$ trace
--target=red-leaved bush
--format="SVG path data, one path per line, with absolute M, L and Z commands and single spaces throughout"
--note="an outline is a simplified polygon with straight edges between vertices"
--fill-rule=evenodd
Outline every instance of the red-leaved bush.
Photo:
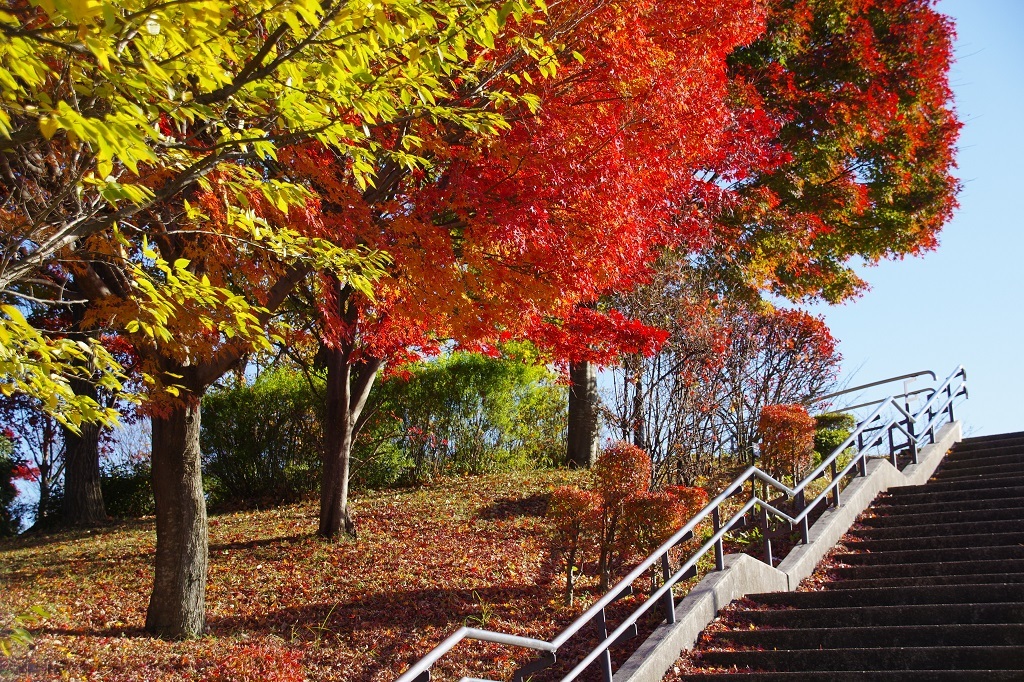
M 581 572 L 587 546 L 591 544 L 597 532 L 597 520 L 600 508 L 600 499 L 595 492 L 576 488 L 571 486 L 561 486 L 552 492 L 548 509 L 548 516 L 553 522 L 553 535 L 554 547 L 560 556 L 565 574 L 565 588 L 564 597 L 566 606 L 573 603 L 576 572 Z
M 814 447 L 815 421 L 807 412 L 806 408 L 799 404 L 766 405 L 762 410 L 759 422 L 759 432 L 761 439 L 761 467 L 774 476 L 779 477 L 789 475 L 795 481 L 811 464 Z
M 624 442 L 617 442 L 605 449 L 593 468 L 595 486 L 592 492 L 568 486 L 559 487 L 552 492 L 547 516 L 553 521 L 553 548 L 561 559 L 565 574 L 565 604 L 572 604 L 577 574 L 582 572 L 587 554 L 596 547 L 598 554 L 597 570 L 602 591 L 608 588 L 613 568 L 624 559 L 641 559 L 649 555 L 707 503 L 709 497 L 703 489 L 673 485 L 660 492 L 649 491 L 652 470 L 650 456 L 640 448 Z
M 608 589 L 611 569 L 618 552 L 617 533 L 625 501 L 631 497 L 647 492 L 650 486 L 652 466 L 650 456 L 643 449 L 628 443 L 619 441 L 606 448 L 595 463 L 593 471 L 596 481 L 596 490 L 602 501 L 600 517 L 600 553 L 598 565 L 601 589 Z
M 676 498 L 665 492 L 647 492 L 630 497 L 624 502 L 621 523 L 622 527 L 619 542 L 620 550 L 624 556 L 632 555 L 638 559 L 645 558 L 682 526 L 686 522 L 685 507 Z
M 708 493 L 702 488 L 677 485 L 673 486 L 666 486 L 663 491 L 683 506 L 684 510 L 683 514 L 686 520 L 693 516 L 707 505 L 709 500 Z

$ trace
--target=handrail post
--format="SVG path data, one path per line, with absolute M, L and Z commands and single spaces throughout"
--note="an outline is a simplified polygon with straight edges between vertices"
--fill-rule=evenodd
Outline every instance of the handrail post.
M 865 451 L 863 433 L 858 434 L 858 444 L 859 470 L 861 478 L 867 476 L 866 467 L 866 455 Z
M 806 509 L 806 499 L 804 490 L 800 490 L 794 500 L 795 513 L 800 514 Z M 803 544 L 807 544 L 809 540 L 809 524 L 808 517 L 804 516 L 800 522 L 801 539 Z
M 663 602 L 665 613 L 665 618 L 667 623 L 671 624 L 676 622 L 674 597 L 671 589 L 668 589 L 663 598 Z M 670 580 L 672 573 L 668 553 L 661 557 L 662 579 L 666 583 Z
M 914 464 L 918 464 L 918 455 L 917 438 L 915 430 L 915 418 L 908 416 L 906 421 L 907 423 L 907 433 L 912 463 Z
M 893 466 L 894 467 L 898 468 L 897 463 L 896 449 L 895 447 L 894 434 L 896 427 L 894 423 L 888 430 L 888 436 L 890 456 L 890 461 Z
M 769 534 L 770 530 L 769 523 L 769 517 L 768 510 L 762 506 L 761 509 L 762 533 L 763 531 L 765 562 L 770 566 L 774 566 L 773 561 L 772 543 Z
M 723 540 L 720 536 L 716 541 L 714 546 L 715 552 L 715 556 L 716 570 L 720 571 L 724 570 L 724 545 Z M 721 515 L 719 507 L 716 506 L 712 512 L 713 530 L 716 535 L 721 528 Z
M 606 647 L 602 653 L 601 658 L 601 665 L 604 682 L 612 682 L 613 676 L 612 672 L 610 650 Z M 608 637 L 608 633 L 605 609 L 602 608 L 598 613 L 595 622 L 597 627 L 599 640 L 603 640 Z
M 954 414 L 954 409 L 952 391 L 951 385 L 947 385 L 945 390 L 947 398 L 947 410 L 949 417 L 949 423 L 953 423 L 955 421 Z
M 836 508 L 840 506 L 840 495 L 839 484 L 837 483 L 833 488 L 833 504 Z M 835 483 L 837 474 L 837 465 L 836 460 L 833 460 L 830 466 L 831 476 L 831 481 Z

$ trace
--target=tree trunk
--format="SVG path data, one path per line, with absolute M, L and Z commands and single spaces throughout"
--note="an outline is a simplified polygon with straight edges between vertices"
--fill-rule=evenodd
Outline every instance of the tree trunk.
M 152 479 L 156 510 L 157 541 L 154 586 L 147 614 L 146 630 L 156 635 L 174 638 L 188 638 L 202 636 L 205 626 L 205 592 L 208 558 L 208 542 L 206 508 L 202 485 L 199 439 L 200 429 L 200 406 L 196 397 L 190 397 L 188 403 L 171 406 L 166 415 L 152 418 Z
M 62 506 L 62 519 L 65 525 L 96 526 L 107 521 L 101 486 L 99 442 L 101 428 L 95 423 L 82 422 L 78 434 L 64 427 L 65 455 L 64 480 L 65 484 Z M 76 395 L 86 395 L 96 400 L 98 394 L 95 386 L 90 382 L 79 380 L 72 380 L 71 385 Z
M 588 362 L 576 362 L 570 364 L 570 383 L 568 407 L 567 460 L 570 467 L 581 468 L 590 468 L 597 459 L 599 439 L 598 428 L 598 404 L 596 367 Z
M 635 359 L 636 364 L 633 376 L 634 378 L 634 390 L 632 402 L 632 409 L 633 417 L 632 421 L 633 431 L 633 443 L 635 446 L 647 450 L 646 428 L 644 408 L 643 363 L 642 357 L 637 356 Z
M 347 348 L 325 348 L 327 358 L 326 407 L 327 422 L 325 430 L 321 492 L 319 535 L 326 538 L 334 538 L 343 532 L 355 538 L 356 530 L 348 505 L 349 483 L 352 446 L 361 424 L 360 418 L 374 380 L 382 362 L 373 359 L 351 363 L 352 351 Z

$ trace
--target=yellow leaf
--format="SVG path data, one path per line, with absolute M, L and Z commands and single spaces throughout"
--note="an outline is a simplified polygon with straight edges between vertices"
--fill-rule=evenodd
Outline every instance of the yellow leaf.
M 52 138 L 59 128 L 57 120 L 48 116 L 44 116 L 39 119 L 39 126 L 44 138 L 48 140 Z

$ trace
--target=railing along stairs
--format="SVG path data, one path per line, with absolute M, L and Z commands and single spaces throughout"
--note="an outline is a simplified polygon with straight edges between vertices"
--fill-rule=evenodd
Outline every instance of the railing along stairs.
M 574 680 L 597 660 L 606 682 L 612 682 L 610 647 L 637 634 L 637 621 L 650 610 L 660 606 L 667 623 L 676 622 L 674 585 L 696 575 L 698 561 L 713 550 L 716 570 L 724 569 L 724 539 L 726 534 L 749 523 L 749 518 L 760 518 L 767 532 L 769 516 L 799 530 L 802 544 L 808 542 L 810 517 L 817 510 L 840 505 L 842 481 L 851 474 L 866 476 L 868 458 L 886 457 L 897 467 L 899 459 L 916 464 L 920 448 L 935 441 L 936 430 L 945 422 L 954 422 L 954 404 L 959 396 L 967 396 L 966 370 L 960 365 L 941 384 L 848 407 L 844 411 L 876 406 L 870 415 L 858 422 L 851 435 L 802 480 L 792 488 L 753 465 L 748 468 L 707 505 L 552 640 L 548 641 L 462 626 L 403 673 L 395 682 L 430 682 L 432 665 L 463 640 L 475 640 L 536 651 L 539 657 L 516 670 L 512 680 L 519 682 L 555 663 L 558 650 L 592 622 L 602 640 L 563 677 L 560 682 Z M 633 593 L 633 583 L 656 564 L 662 572 L 662 585 L 610 632 L 605 609 L 619 599 Z M 713 531 L 696 552 L 673 570 L 669 551 L 692 537 L 699 524 L 710 518 Z M 936 380 L 935 372 L 927 371 L 898 376 L 819 397 L 816 403 L 889 383 L 927 375 Z M 750 498 L 727 519 L 723 519 L 723 504 L 750 484 Z M 809 485 L 827 473 L 831 474 L 828 484 L 809 500 L 805 494 Z M 765 561 L 771 565 L 775 563 L 769 533 L 764 533 Z M 911 398 L 924 395 L 927 399 L 915 414 L 910 409 Z M 460 682 L 491 682 L 465 676 Z M 773 489 L 780 498 L 768 499 Z M 763 496 L 759 492 L 756 482 L 760 480 Z M 840 467 L 840 458 L 849 459 Z

